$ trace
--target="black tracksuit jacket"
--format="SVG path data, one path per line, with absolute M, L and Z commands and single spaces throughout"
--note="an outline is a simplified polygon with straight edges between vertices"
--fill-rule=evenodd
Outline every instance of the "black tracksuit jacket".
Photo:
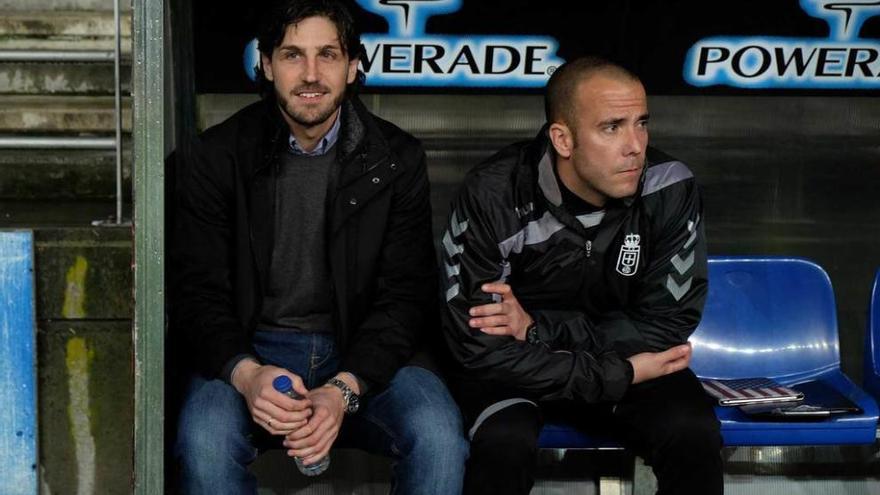
M 623 358 L 639 352 L 663 350 L 686 341 L 699 322 L 708 287 L 706 254 L 701 201 L 692 173 L 684 164 L 650 148 L 638 191 L 633 197 L 609 201 L 602 210 L 576 218 L 564 209 L 550 144 L 544 130 L 533 140 L 509 146 L 470 171 L 452 209 L 449 225 L 441 243 L 445 274 L 441 274 L 447 304 L 443 315 L 445 336 L 458 377 L 511 388 L 540 400 L 573 399 L 589 402 L 616 401 L 624 394 L 632 379 L 632 366 Z M 502 336 L 490 336 L 467 326 L 469 307 L 493 302 L 481 289 L 482 283 L 507 280 L 521 305 L 535 318 L 541 343 L 536 345 Z

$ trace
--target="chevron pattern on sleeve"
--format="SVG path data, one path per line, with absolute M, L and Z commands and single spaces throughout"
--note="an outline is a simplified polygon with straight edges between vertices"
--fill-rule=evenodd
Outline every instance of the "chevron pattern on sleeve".
M 676 301 L 680 301 L 690 289 L 693 281 L 692 267 L 694 266 L 695 255 L 694 250 L 694 244 L 697 238 L 697 228 L 701 218 L 697 216 L 696 220 L 688 221 L 687 229 L 690 235 L 679 252 L 670 259 L 672 270 L 667 276 L 666 285 L 667 289 Z
M 461 267 L 460 262 L 460 256 L 464 251 L 464 247 L 461 241 L 461 237 L 468 228 L 468 220 L 459 221 L 457 211 L 453 211 L 450 220 L 449 226 L 442 238 L 442 244 L 444 251 L 444 267 L 447 278 L 446 301 L 448 302 L 458 295 L 460 292 L 459 276 Z

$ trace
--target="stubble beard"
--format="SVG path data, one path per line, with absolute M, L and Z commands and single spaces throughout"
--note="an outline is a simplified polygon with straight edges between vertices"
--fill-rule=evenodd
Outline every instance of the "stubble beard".
M 322 124 L 334 114 L 341 104 L 346 94 L 345 89 L 336 96 L 336 98 L 325 107 L 298 109 L 294 107 L 287 95 L 283 94 L 276 89 L 276 96 L 281 104 L 280 106 L 286 115 L 294 122 L 304 127 L 313 127 Z M 301 91 L 300 88 L 295 91 Z

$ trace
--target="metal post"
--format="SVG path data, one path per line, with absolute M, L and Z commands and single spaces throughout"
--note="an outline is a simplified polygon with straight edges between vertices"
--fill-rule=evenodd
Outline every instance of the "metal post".
M 113 59 L 114 53 L 110 51 L 100 50 L 84 50 L 76 51 L 54 50 L 0 50 L 0 61 L 7 62 L 84 62 L 88 63 L 95 62 L 108 62 Z
M 133 39 L 134 165 L 135 303 L 134 338 L 135 354 L 135 466 L 134 493 L 140 495 L 164 493 L 163 455 L 164 451 L 164 255 L 164 103 L 164 31 L 164 0 L 133 0 Z
M 115 34 L 114 69 L 115 84 L 114 85 L 115 91 L 116 143 L 116 208 L 115 223 L 121 226 L 123 213 L 122 210 L 123 199 L 122 194 L 122 177 L 123 173 L 122 164 L 122 117 L 120 68 L 121 64 L 121 28 L 119 2 L 121 0 L 114 0 Z
M 110 138 L 79 136 L 62 137 L 54 136 L 45 136 L 23 135 L 21 136 L 0 136 L 0 149 L 113 149 L 116 145 L 116 141 Z

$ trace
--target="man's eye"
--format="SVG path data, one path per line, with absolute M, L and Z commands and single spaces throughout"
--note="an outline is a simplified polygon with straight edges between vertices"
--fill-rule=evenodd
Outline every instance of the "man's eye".
M 619 126 L 615 124 L 611 124 L 613 125 L 609 125 L 604 128 L 604 131 L 608 133 L 612 133 L 616 132 L 619 128 Z
M 299 57 L 300 55 L 299 53 L 293 52 L 288 52 L 286 56 L 286 58 L 290 59 L 294 59 Z

